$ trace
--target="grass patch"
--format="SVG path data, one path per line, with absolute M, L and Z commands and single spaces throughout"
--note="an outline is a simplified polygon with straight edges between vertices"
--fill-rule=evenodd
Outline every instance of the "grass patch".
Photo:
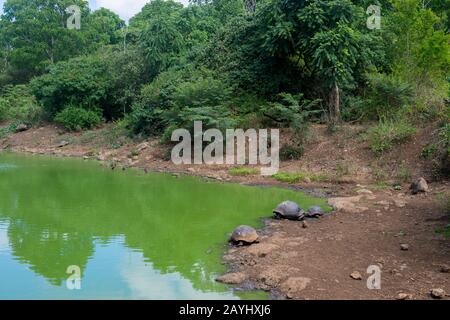
M 402 182 L 410 182 L 412 178 L 412 174 L 411 170 L 407 167 L 403 165 L 398 169 L 397 175 L 397 179 Z
M 392 187 L 391 185 L 384 182 L 378 182 L 372 185 L 370 185 L 370 187 L 371 189 L 382 190 L 390 189 Z
M 6 126 L 0 128 L 0 138 L 3 138 L 12 133 L 15 133 L 16 131 L 16 129 L 19 123 L 17 122 L 13 122 Z
M 396 120 L 384 120 L 380 121 L 378 125 L 368 130 L 368 139 L 370 147 L 373 152 L 377 154 L 381 154 L 392 149 L 396 145 L 404 142 L 408 140 L 412 135 L 416 133 L 416 128 L 410 124 L 409 124 L 407 120 L 401 118 Z
M 446 226 L 441 228 L 436 229 L 435 233 L 442 235 L 446 238 L 450 238 L 450 224 Z
M 428 160 L 433 159 L 437 153 L 439 148 L 437 144 L 433 143 L 429 143 L 431 144 L 427 144 L 425 147 L 424 146 L 421 152 L 421 158 Z
M 304 173 L 293 173 L 281 172 L 272 176 L 272 177 L 276 180 L 280 182 L 292 184 L 300 182 L 309 180 L 313 182 L 321 182 L 329 180 L 328 178 L 329 177 L 324 174 L 309 175 Z
M 256 168 L 240 167 L 236 167 L 229 170 L 229 174 L 233 176 L 246 176 L 255 175 L 260 173 L 260 170 Z
M 375 161 L 370 164 L 370 171 L 372 176 L 378 184 L 386 181 L 389 177 L 388 173 L 384 170 L 383 166 L 381 165 L 376 161 Z
M 336 174 L 338 177 L 342 177 L 348 175 L 352 173 L 351 165 L 345 162 L 341 162 L 336 165 Z

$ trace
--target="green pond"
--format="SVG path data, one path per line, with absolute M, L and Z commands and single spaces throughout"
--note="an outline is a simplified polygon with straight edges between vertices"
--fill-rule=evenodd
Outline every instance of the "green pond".
M 302 193 L 280 188 L 249 187 L 236 184 L 211 182 L 199 178 L 156 173 L 146 174 L 140 170 L 112 171 L 93 161 L 0 153 L 0 299 L 262 299 L 267 298 L 266 293 L 237 291 L 213 280 L 227 269 L 220 258 L 226 252 L 228 235 L 237 225 L 246 224 L 260 228 L 263 217 L 268 217 L 278 203 L 288 199 L 296 201 L 306 207 L 315 204 L 325 205 L 324 200 L 312 198 Z M 81 289 L 70 290 L 67 285 L 68 266 L 78 266 L 81 271 Z

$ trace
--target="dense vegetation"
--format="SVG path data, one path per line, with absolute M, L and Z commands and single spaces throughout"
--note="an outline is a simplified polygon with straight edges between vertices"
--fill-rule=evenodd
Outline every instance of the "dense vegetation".
M 448 105 L 450 76 L 450 0 L 192 0 L 188 8 L 174 1 L 153 0 L 126 24 L 115 14 L 104 8 L 91 13 L 85 0 L 6 0 L 0 22 L 0 121 L 8 119 L 30 124 L 41 119 L 59 122 L 71 131 L 94 127 L 102 121 L 122 120 L 132 134 L 144 136 L 155 135 L 167 138 L 173 128 L 189 128 L 194 120 L 203 120 L 205 126 L 218 128 L 275 126 L 294 129 L 296 139 L 281 150 L 285 158 L 300 157 L 308 124 L 312 121 L 328 123 L 332 129 L 342 122 L 378 122 L 367 132 L 374 152 L 381 153 L 409 137 L 422 122 L 439 122 L 442 130 L 440 148 L 448 151 L 449 109 Z M 69 30 L 65 25 L 68 15 L 64 9 L 75 3 L 82 9 L 81 30 Z M 367 8 L 374 3 L 382 8 L 381 29 L 369 29 L 366 24 L 368 17 Z

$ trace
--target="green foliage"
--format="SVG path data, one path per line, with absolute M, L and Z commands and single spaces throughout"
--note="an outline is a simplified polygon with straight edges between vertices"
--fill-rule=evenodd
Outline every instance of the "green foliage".
M 322 182 L 328 180 L 327 176 L 323 174 L 314 174 L 310 175 L 303 173 L 295 173 L 281 172 L 274 175 L 273 176 L 274 179 L 281 182 L 292 184 L 298 183 L 304 181 Z
M 140 96 L 128 118 L 129 125 L 133 132 L 147 135 L 158 134 L 165 130 L 165 141 L 170 136 L 173 129 L 181 128 L 192 129 L 194 121 L 203 121 L 204 128 L 214 128 L 225 129 L 232 126 L 232 121 L 227 101 L 231 96 L 231 90 L 226 83 L 214 78 L 208 71 L 178 70 L 173 70 L 161 74 L 156 80 L 143 88 Z
M 393 0 L 394 10 L 386 17 L 386 30 L 384 34 L 386 45 L 386 50 L 390 58 L 394 75 L 413 86 L 416 109 L 422 113 L 428 113 L 430 108 L 442 103 L 443 98 L 448 95 L 448 84 L 446 80 L 450 70 L 450 36 L 442 29 L 441 20 L 431 9 L 424 8 L 422 1 L 418 0 Z
M 389 116 L 398 112 L 399 109 L 412 102 L 413 92 L 411 85 L 391 75 L 379 74 L 369 74 L 368 77 L 369 85 L 370 109 L 366 111 L 369 117 L 378 119 Z
M 293 160 L 297 160 L 301 158 L 303 156 L 304 152 L 304 147 L 303 145 L 299 145 L 283 144 L 280 149 L 280 159 L 284 161 Z
M 71 106 L 69 106 L 57 114 L 55 118 L 56 122 L 64 126 L 64 128 L 70 131 L 79 131 L 85 129 L 89 129 L 101 123 L 102 119 L 98 112 L 90 110 L 86 110 L 82 108 Z
M 34 93 L 37 98 L 42 104 L 47 114 L 51 118 L 69 105 L 76 105 L 88 109 L 93 109 L 100 105 L 104 101 L 107 94 L 110 80 L 107 73 L 107 65 L 105 60 L 100 56 L 88 56 L 84 57 L 76 58 L 63 62 L 57 63 L 51 68 L 49 73 L 40 77 L 34 79 L 31 83 Z
M 240 167 L 236 167 L 229 170 L 229 174 L 233 176 L 246 176 L 255 175 L 260 173 L 260 170 L 259 170 L 255 168 Z
M 0 40 L 2 40 L 2 48 L 6 48 L 7 73 L 11 76 L 11 80 L 15 83 L 25 82 L 34 76 L 42 74 L 47 68 L 57 62 L 83 54 L 92 52 L 99 47 L 115 41 L 113 34 L 124 25 L 118 16 L 105 9 L 95 13 L 90 13 L 87 0 L 7 0 L 4 4 L 3 13 L 0 24 Z M 64 10 L 72 5 L 77 5 L 81 10 L 81 30 L 69 30 L 66 26 L 66 21 L 70 15 Z
M 260 111 L 270 124 L 279 127 L 286 127 L 293 128 L 297 137 L 303 137 L 307 129 L 309 122 L 313 118 L 318 116 L 322 111 L 314 110 L 312 109 L 319 104 L 319 100 L 311 101 L 304 98 L 302 94 L 294 95 L 287 93 L 280 93 L 275 101 L 266 104 L 261 107 Z
M 438 150 L 438 145 L 434 143 L 430 143 L 423 147 L 422 151 L 421 152 L 421 157 L 424 159 L 430 160 L 431 159 L 435 156 Z
M 368 106 L 371 106 L 371 101 L 368 99 L 361 96 L 350 94 L 346 94 L 342 96 L 341 104 L 342 102 L 341 109 L 342 113 L 341 115 L 343 121 L 348 122 L 352 121 L 353 122 L 364 120 L 368 119 L 368 113 L 372 108 L 369 109 Z
M 42 107 L 38 103 L 28 87 L 24 85 L 17 85 L 15 86 L 8 86 L 4 88 L 3 93 L 0 97 L 0 120 L 10 120 L 14 122 L 18 122 L 30 125 L 34 124 L 40 120 L 42 116 Z
M 55 64 L 46 75 L 34 79 L 31 83 L 34 93 L 43 106 L 47 114 L 51 118 L 57 113 L 63 110 L 67 105 L 75 105 L 87 109 L 101 108 L 106 119 L 113 119 L 122 116 L 130 107 L 139 91 L 140 87 L 147 79 L 145 66 L 142 57 L 135 51 L 116 51 L 106 50 L 93 55 L 79 57 Z
M 188 8 L 173 0 L 155 0 L 146 4 L 127 26 L 117 15 L 106 9 L 90 12 L 84 0 L 7 0 L 0 22 L 0 90 L 5 84 L 31 81 L 32 94 L 16 94 L 0 98 L 0 120 L 32 118 L 41 103 L 48 119 L 72 115 L 74 107 L 97 114 L 109 121 L 121 120 L 132 133 L 140 135 L 162 135 L 166 141 L 174 128 L 192 129 L 193 121 L 202 120 L 205 128 L 225 129 L 238 126 L 248 128 L 269 127 L 288 128 L 293 137 L 281 147 L 281 158 L 298 159 L 303 153 L 310 122 L 334 119 L 340 96 L 343 119 L 347 121 L 382 120 L 369 134 L 374 151 L 383 152 L 412 133 L 411 127 L 405 117 L 395 118 L 405 110 L 417 120 L 438 118 L 445 114 L 442 99 L 450 93 L 450 55 L 447 0 L 372 0 L 259 0 L 255 13 L 245 12 L 242 0 L 194 0 Z M 68 30 L 64 25 L 68 16 L 64 9 L 74 3 L 82 9 L 82 30 Z M 366 26 L 368 4 L 382 5 L 382 30 L 369 30 Z M 82 127 L 67 121 L 72 130 Z M 338 122 L 330 121 L 330 128 L 338 126 Z M 330 118 L 323 114 L 329 106 Z
M 368 136 L 370 147 L 372 151 L 378 154 L 391 150 L 396 144 L 402 143 L 408 140 L 416 131 L 415 127 L 410 124 L 404 117 L 399 117 L 396 119 L 387 119 L 381 120 L 377 125 L 373 127 L 368 130 Z
M 144 27 L 139 36 L 139 43 L 145 54 L 152 69 L 156 74 L 166 69 L 173 64 L 173 60 L 182 50 L 185 44 L 184 43 L 183 35 L 180 29 L 180 16 L 183 6 L 179 3 L 172 1 L 155 0 L 146 6 L 150 12 L 151 18 L 146 22 Z
M 171 108 L 163 114 L 163 119 L 168 125 L 166 132 L 166 136 L 170 135 L 173 129 L 183 128 L 192 131 L 194 121 L 202 121 L 205 129 L 210 128 L 216 128 L 222 130 L 234 127 L 234 119 L 232 119 L 230 110 L 226 103 L 231 94 L 231 89 L 223 81 L 207 76 L 180 83 L 171 97 Z

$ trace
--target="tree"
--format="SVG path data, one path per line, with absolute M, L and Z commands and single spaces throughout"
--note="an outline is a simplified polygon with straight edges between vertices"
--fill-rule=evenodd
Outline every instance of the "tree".
M 366 61 L 362 64 L 358 63 L 361 58 L 368 59 L 371 55 L 366 51 L 370 51 L 368 36 L 363 33 L 364 12 L 362 8 L 355 5 L 349 0 L 333 0 L 329 1 L 321 0 L 302 1 L 286 0 L 269 0 L 258 13 L 260 28 L 259 34 L 263 42 L 263 47 L 266 51 L 275 56 L 295 57 L 298 62 L 304 64 L 304 69 L 320 80 L 328 91 L 330 116 L 333 121 L 340 121 L 340 92 L 343 87 L 352 85 L 357 68 L 362 66 L 366 67 L 370 65 L 371 61 Z
M 80 46 L 82 44 L 80 40 L 80 34 L 75 30 L 70 30 L 66 28 L 66 22 L 68 15 L 64 10 L 71 5 L 78 5 L 82 11 L 82 16 L 86 16 L 88 12 L 87 2 L 82 0 L 7 0 L 4 5 L 4 12 L 1 18 L 2 22 L 2 30 L 3 36 L 7 44 L 11 49 L 9 60 L 15 82 L 23 82 L 40 73 L 49 65 L 68 58 L 83 50 Z
M 118 44 L 121 40 L 120 32 L 119 31 L 125 27 L 125 23 L 118 15 L 111 11 L 105 8 L 100 8 L 89 15 L 86 19 L 86 27 L 85 31 L 90 42 L 98 46 L 112 44 Z
M 118 16 L 105 9 L 101 9 L 93 14 L 89 12 L 88 2 L 84 0 L 7 0 L 4 5 L 4 12 L 1 18 L 0 38 L 3 44 L 3 52 L 7 53 L 8 72 L 15 83 L 26 82 L 34 76 L 42 74 L 47 67 L 59 61 L 63 61 L 75 56 L 92 52 L 100 46 L 116 42 L 115 32 L 125 25 Z M 67 21 L 70 15 L 66 10 L 71 5 L 77 5 L 81 11 L 81 30 L 71 30 L 67 28 Z

